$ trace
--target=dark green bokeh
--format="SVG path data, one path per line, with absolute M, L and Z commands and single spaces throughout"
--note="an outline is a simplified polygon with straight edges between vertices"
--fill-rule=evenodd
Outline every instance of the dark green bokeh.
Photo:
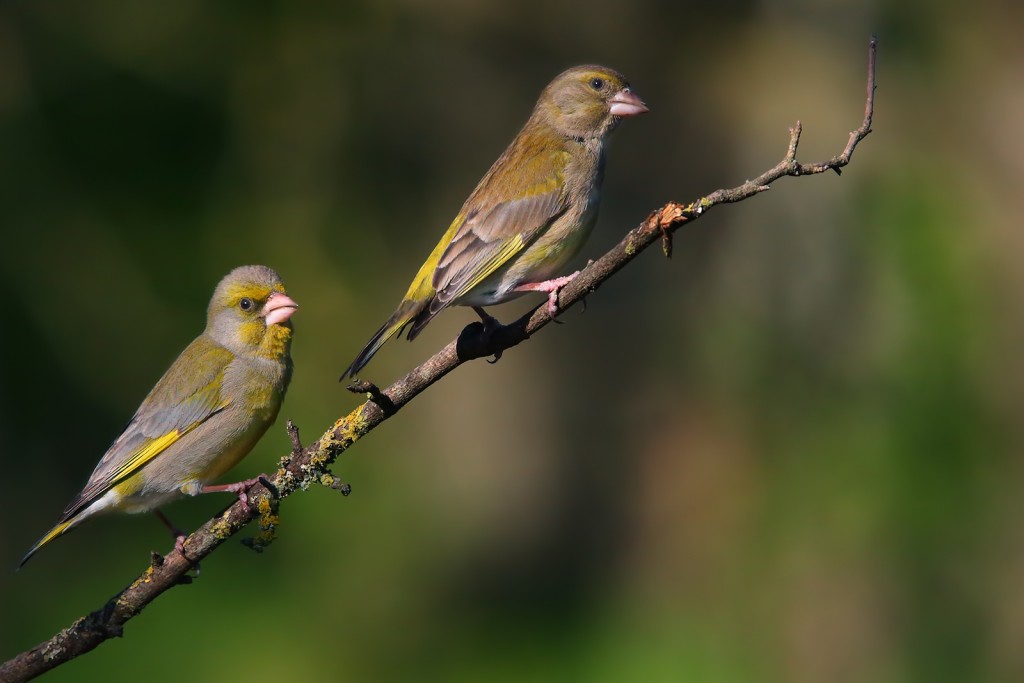
M 355 490 L 349 499 L 317 489 L 286 501 L 279 541 L 260 557 L 232 541 L 204 563 L 201 580 L 159 598 L 114 641 L 50 674 L 53 680 L 222 680 L 249 674 L 303 681 L 1012 681 L 1024 674 L 1019 421 L 1023 367 L 1020 259 L 1024 169 L 1021 10 L 994 0 L 962 10 L 954 2 L 600 3 L 559 0 L 515 6 L 472 3 L 200 3 L 11 2 L 0 4 L 0 270 L 6 329 L 0 376 L 0 456 L 6 478 L 0 567 L 10 567 L 56 517 L 162 370 L 201 328 L 209 291 L 233 266 L 258 261 L 279 270 L 297 301 L 296 373 L 283 413 L 313 438 L 358 402 L 336 378 L 386 315 L 473 185 L 522 124 L 542 86 L 564 67 L 594 60 L 627 73 L 653 114 L 624 123 L 611 148 L 601 223 L 583 259 L 598 256 L 655 207 L 742 182 L 778 161 L 796 118 L 804 120 L 803 159 L 833 156 L 860 120 L 867 36 L 881 37 L 877 125 L 843 176 L 783 180 L 757 199 L 718 210 L 678 236 L 673 261 L 648 253 L 563 320 L 492 366 L 475 362 L 449 377 L 347 454 L 336 470 Z M 47 548 L 20 573 L 0 569 L 0 659 L 31 647 L 120 590 L 169 539 L 152 515 L 95 520 Z M 382 384 L 419 363 L 474 318 L 459 309 L 442 314 L 414 344 L 390 343 L 367 369 Z M 289 443 L 278 425 L 234 474 L 270 469 Z M 194 528 L 228 500 L 213 496 L 174 504 L 169 511 L 179 524 Z M 509 320 L 535 301 L 494 309 Z

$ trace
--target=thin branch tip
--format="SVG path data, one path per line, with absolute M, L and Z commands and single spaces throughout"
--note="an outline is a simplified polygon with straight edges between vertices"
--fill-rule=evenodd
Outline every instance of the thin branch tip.
M 390 414 L 389 411 L 395 410 L 392 400 L 374 383 L 366 380 L 355 379 L 345 388 L 350 392 L 358 394 L 364 394 L 368 400 L 376 405 L 384 412 Z
M 332 490 L 340 492 L 343 497 L 346 497 L 350 495 L 352 491 L 351 485 L 342 481 L 333 474 L 328 473 L 328 474 L 321 478 L 321 484 Z
M 802 124 L 800 120 L 797 120 L 796 124 L 791 128 L 789 129 L 790 135 L 790 140 L 787 149 L 785 160 L 791 163 L 795 162 L 797 152 L 802 132 Z
M 286 423 L 286 431 L 289 437 L 292 447 L 291 456 L 292 458 L 300 456 L 304 450 L 301 440 L 299 429 L 290 418 Z

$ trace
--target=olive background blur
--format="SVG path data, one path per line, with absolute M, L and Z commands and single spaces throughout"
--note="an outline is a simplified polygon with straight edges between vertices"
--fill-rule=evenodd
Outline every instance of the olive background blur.
M 781 180 L 766 195 L 716 211 L 679 233 L 671 262 L 653 249 L 554 325 L 492 366 L 478 361 L 458 370 L 345 455 L 335 469 L 354 494 L 312 490 L 286 501 L 278 541 L 260 557 L 233 540 L 204 562 L 200 580 L 160 597 L 115 640 L 51 673 L 48 681 L 221 679 L 252 673 L 298 681 L 1015 681 L 1024 676 L 1024 549 L 1020 411 L 1024 382 L 1021 248 L 1024 171 L 1024 49 L 1020 3 L 901 2 L 575 2 L 200 3 L 6 2 L 0 5 L 0 279 L 5 327 L 0 389 L 0 452 L 4 482 L 0 569 L 0 658 L 7 659 L 100 605 L 144 569 L 149 550 L 168 551 L 172 541 L 153 515 L 103 517 L 74 530 L 15 574 L 16 560 L 55 519 L 167 364 L 202 329 L 208 292 L 232 266 L 260 262 L 279 270 L 296 301 L 295 375 L 279 421 L 233 476 L 269 471 L 287 450 L 286 417 L 310 440 L 359 402 L 336 378 L 388 313 L 475 183 L 521 127 L 542 87 L 566 66 L 598 61 L 624 72 L 653 113 L 622 125 L 611 143 L 601 220 L 580 261 L 600 255 L 654 208 L 742 182 L 780 160 L 797 117 L 806 124 L 800 158 L 814 161 L 838 153 L 862 117 L 867 37 L 880 34 L 877 122 L 844 174 Z M 475 318 L 459 308 L 442 314 L 415 343 L 388 343 L 362 375 L 383 385 L 417 365 Z M 191 530 L 231 500 L 208 495 L 169 506 L 171 518 Z M 506 322 L 542 300 L 538 295 L 491 310 Z

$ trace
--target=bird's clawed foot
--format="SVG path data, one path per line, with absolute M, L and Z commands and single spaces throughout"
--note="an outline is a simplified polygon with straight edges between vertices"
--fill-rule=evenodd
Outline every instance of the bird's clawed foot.
M 249 500 L 246 490 L 257 483 L 262 484 L 274 497 L 278 497 L 278 492 L 276 488 L 270 481 L 268 476 L 265 473 L 253 478 L 228 484 L 214 485 L 203 485 L 199 493 L 227 492 L 236 493 L 239 499 L 244 506 L 249 506 Z
M 168 529 L 174 537 L 174 550 L 181 554 L 187 561 L 188 559 L 185 553 L 184 545 L 187 538 L 187 534 L 173 523 L 171 520 L 158 509 L 152 511 Z M 155 566 L 163 564 L 163 558 L 154 553 L 152 563 Z M 197 577 L 199 575 L 200 567 L 199 562 L 192 562 Z
M 178 534 L 180 535 L 175 536 L 174 549 L 180 553 L 184 555 L 184 543 L 187 537 L 183 534 Z
M 482 337 L 486 340 L 498 329 L 503 325 L 495 318 L 487 313 L 482 307 L 474 306 L 473 309 L 481 319 L 483 326 Z M 497 351 L 492 359 L 487 360 L 488 364 L 493 364 L 500 360 L 503 352 Z
M 576 272 L 566 276 L 536 283 L 530 283 L 522 284 L 516 287 L 514 291 L 533 291 L 548 293 L 547 309 L 550 316 L 554 321 L 559 311 L 558 294 L 566 285 L 579 275 L 580 271 Z

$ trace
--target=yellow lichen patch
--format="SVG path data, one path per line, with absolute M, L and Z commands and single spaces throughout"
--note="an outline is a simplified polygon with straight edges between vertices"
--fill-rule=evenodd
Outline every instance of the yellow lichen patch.
M 260 526 L 261 532 L 258 536 L 265 546 L 275 538 L 275 530 L 280 524 L 280 519 L 279 515 L 273 514 L 268 514 L 260 518 Z
M 154 568 L 151 564 L 144 573 L 131 584 L 116 600 L 116 605 L 120 610 L 137 611 L 126 599 L 127 595 L 137 590 L 139 586 L 153 582 Z
M 329 432 L 329 434 L 334 434 L 342 430 L 349 429 L 348 424 L 354 417 L 354 413 L 337 420 L 332 427 Z
M 261 497 L 256 504 L 257 510 L 260 516 L 258 523 L 261 530 L 254 537 L 245 539 L 243 543 L 255 551 L 260 552 L 274 541 L 276 528 L 280 525 L 280 517 L 277 513 L 277 507 L 269 497 Z
M 332 429 L 333 440 L 340 442 L 340 447 L 343 449 L 350 446 L 369 431 L 369 425 L 360 408 L 336 423 Z
M 292 460 L 292 456 L 286 456 L 280 460 L 280 466 L 273 474 L 270 478 L 274 483 L 278 490 L 281 498 L 285 497 L 291 493 L 295 488 L 295 476 L 285 467 L 290 466 Z
M 219 540 L 224 540 L 230 537 L 233 531 L 232 525 L 230 521 L 227 512 L 226 514 L 213 523 L 210 529 L 212 535 Z
M 321 448 L 310 456 L 309 461 L 309 467 L 312 469 L 319 469 L 329 464 L 330 456 L 330 449 L 326 448 Z
M 257 509 L 260 515 L 263 516 L 269 515 L 272 511 L 272 507 L 268 497 L 263 496 L 259 498 L 257 505 Z
M 693 213 L 699 215 L 713 206 L 712 202 L 706 197 L 702 197 L 702 198 L 690 204 L 684 209 L 684 213 Z
M 269 512 L 261 516 L 259 524 L 262 533 L 259 535 L 267 542 L 273 539 L 275 530 L 280 524 L 280 515 Z
M 125 593 L 132 591 L 142 584 L 149 583 L 152 581 L 154 570 L 153 566 L 149 566 L 143 574 L 130 585 L 128 589 L 126 589 Z M 122 604 L 123 594 L 118 600 L 118 604 Z

